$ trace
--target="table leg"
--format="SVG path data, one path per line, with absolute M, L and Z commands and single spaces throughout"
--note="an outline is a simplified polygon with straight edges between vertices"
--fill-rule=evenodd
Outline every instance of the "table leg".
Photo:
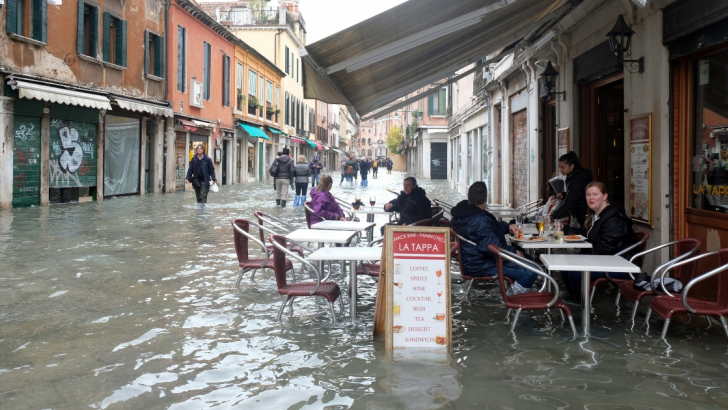
M 323 261 L 318 261 L 318 268 L 321 275 L 321 277 L 325 277 L 323 269 Z M 320 242 L 318 244 L 318 249 L 320 249 L 324 247 L 324 243 Z
M 368 241 L 370 242 L 374 240 L 373 236 L 374 232 L 374 226 L 367 228 Z M 374 214 L 367 214 L 367 222 L 369 223 L 373 223 L 374 221 Z
M 590 272 L 582 272 L 582 288 L 581 292 L 582 306 L 582 317 L 583 337 L 589 337 L 590 335 L 590 292 Z
M 350 287 L 351 291 L 350 304 L 350 313 L 352 325 L 356 327 L 357 302 L 357 285 L 356 264 L 356 260 L 350 260 Z

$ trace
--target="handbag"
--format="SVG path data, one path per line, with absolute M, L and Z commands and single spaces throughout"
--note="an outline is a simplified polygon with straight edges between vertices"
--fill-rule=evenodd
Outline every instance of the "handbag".
M 219 191 L 219 187 L 217 183 L 213 181 L 210 186 L 210 191 L 214 193 L 220 192 Z

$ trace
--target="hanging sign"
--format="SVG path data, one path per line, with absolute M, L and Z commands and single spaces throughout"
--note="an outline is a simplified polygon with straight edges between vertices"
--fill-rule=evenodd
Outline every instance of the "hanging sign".
M 385 332 L 387 350 L 410 348 L 449 349 L 451 345 L 451 336 L 450 241 L 448 228 L 428 227 L 400 227 L 388 226 L 386 234 L 387 310 Z
M 627 210 L 629 215 L 633 220 L 651 225 L 652 219 L 651 194 L 651 164 L 652 114 L 646 114 L 630 118 L 630 143 L 629 206 Z
M 558 148 L 558 155 L 559 157 L 569 152 L 569 127 L 565 128 L 559 129 L 557 130 Z

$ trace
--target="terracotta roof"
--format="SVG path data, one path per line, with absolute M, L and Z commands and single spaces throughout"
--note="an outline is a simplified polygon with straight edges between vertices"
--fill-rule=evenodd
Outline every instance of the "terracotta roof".
M 216 1 L 212 2 L 202 1 L 197 1 L 196 3 L 202 11 L 214 18 L 216 17 L 216 10 L 218 9 L 222 12 L 226 12 L 233 8 L 244 8 L 248 7 L 248 1 Z

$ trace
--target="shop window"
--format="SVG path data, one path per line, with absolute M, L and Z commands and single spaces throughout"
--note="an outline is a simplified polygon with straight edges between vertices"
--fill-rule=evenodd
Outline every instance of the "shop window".
M 9 33 L 33 39 L 45 43 L 47 42 L 47 0 L 7 0 L 6 13 L 6 31 Z
M 96 58 L 97 54 L 98 34 L 98 8 L 93 5 L 79 1 L 78 8 L 78 19 L 77 42 L 77 53 Z
M 692 165 L 693 171 L 692 206 L 697 209 L 708 210 L 724 213 L 728 213 L 728 50 L 696 61 L 695 74 L 696 93 L 695 104 L 695 130 L 692 144 L 694 157 Z
M 149 74 L 158 77 L 163 77 L 163 45 L 164 39 L 156 34 L 146 29 L 145 34 L 145 74 Z
M 112 64 L 124 67 L 127 65 L 127 22 L 111 15 L 109 12 L 103 12 L 103 60 Z

